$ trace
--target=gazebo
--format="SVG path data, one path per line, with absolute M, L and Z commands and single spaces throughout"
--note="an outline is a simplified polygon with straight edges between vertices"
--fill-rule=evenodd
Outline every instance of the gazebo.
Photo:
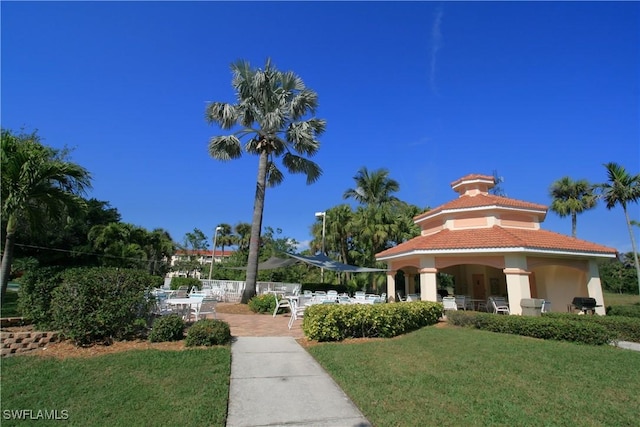
M 575 296 L 587 296 L 595 299 L 597 304 L 596 313 L 605 314 L 597 260 L 617 257 L 616 249 L 541 229 L 547 210 L 547 206 L 490 194 L 489 190 L 495 185 L 493 176 L 471 174 L 452 182 L 450 187 L 459 194 L 459 198 L 414 217 L 414 222 L 421 227 L 421 235 L 377 254 L 376 259 L 387 263 L 387 293 L 394 299 L 400 289 L 406 294 L 420 292 L 422 300 L 437 301 L 438 273 L 445 273 L 453 276 L 455 294 L 471 296 L 475 299 L 485 299 L 491 295 L 505 296 L 510 304 L 511 314 L 521 314 L 520 300 L 524 298 L 541 298 L 551 302 L 551 311 L 566 311 Z M 396 279 L 402 277 L 405 283 L 396 283 Z

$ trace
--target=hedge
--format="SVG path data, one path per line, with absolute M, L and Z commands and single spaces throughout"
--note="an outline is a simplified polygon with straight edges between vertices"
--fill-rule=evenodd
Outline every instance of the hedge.
M 569 313 L 545 313 L 542 317 L 558 319 L 564 319 L 575 322 L 596 324 L 604 327 L 613 334 L 613 339 L 619 341 L 628 341 L 640 343 L 640 318 L 619 316 L 615 315 L 600 316 L 596 315 L 581 315 Z
M 105 343 L 128 338 L 146 333 L 151 303 L 147 296 L 148 289 L 157 281 L 145 271 L 125 269 L 98 267 L 100 268 L 79 268 L 67 270 L 61 275 L 62 283 L 52 292 L 51 311 L 54 326 L 62 331 L 63 335 L 79 345 L 83 345 L 100 342 Z
M 608 316 L 619 316 L 640 318 L 640 304 L 634 304 L 636 305 L 613 306 L 607 307 L 606 312 Z
M 594 345 L 601 345 L 608 344 L 616 339 L 617 335 L 615 330 L 605 325 L 587 321 L 583 322 L 565 315 L 545 315 L 541 317 L 499 315 L 487 313 L 467 312 L 447 312 L 447 319 L 450 324 L 461 326 L 468 326 L 488 331 L 526 336 L 535 338 L 573 342 Z M 600 318 L 600 316 L 578 316 L 574 317 L 585 317 Z
M 443 307 L 441 303 L 418 301 L 409 303 L 395 304 L 319 304 L 308 307 L 305 311 L 302 326 L 303 331 L 308 339 L 320 341 L 340 341 L 347 338 L 380 337 L 387 338 L 397 336 L 427 326 L 435 324 L 442 315 Z

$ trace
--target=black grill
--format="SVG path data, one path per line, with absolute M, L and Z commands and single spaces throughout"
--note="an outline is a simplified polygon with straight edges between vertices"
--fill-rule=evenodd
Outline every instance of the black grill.
M 596 301 L 594 298 L 588 297 L 574 297 L 572 303 L 572 305 L 579 309 L 584 310 L 593 310 L 596 306 Z

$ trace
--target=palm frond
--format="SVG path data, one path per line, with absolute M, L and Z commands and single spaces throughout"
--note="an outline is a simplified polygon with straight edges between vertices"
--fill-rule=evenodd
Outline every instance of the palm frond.
M 283 164 L 289 172 L 299 174 L 306 174 L 306 183 L 311 184 L 317 181 L 322 174 L 322 169 L 314 162 L 308 159 L 289 153 L 283 155 Z
M 270 187 L 274 187 L 282 183 L 284 179 L 284 176 L 277 166 L 273 161 L 269 161 L 267 165 L 267 185 Z
M 210 155 L 217 160 L 225 161 L 240 158 L 242 154 L 242 150 L 240 140 L 234 135 L 227 135 L 223 136 L 217 136 L 210 139 L 208 150 Z
M 223 129 L 230 129 L 238 123 L 238 113 L 235 106 L 227 103 L 213 102 L 206 107 L 205 113 L 205 117 L 208 123 L 212 124 L 213 123 L 217 124 Z

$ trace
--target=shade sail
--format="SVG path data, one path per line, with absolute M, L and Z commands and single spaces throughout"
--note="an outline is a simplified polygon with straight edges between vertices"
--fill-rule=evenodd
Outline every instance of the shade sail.
M 285 254 L 297 260 L 322 268 L 332 271 L 343 272 L 363 273 L 370 272 L 379 272 L 388 271 L 385 269 L 371 268 L 354 266 L 338 262 L 331 259 L 323 254 L 310 256 L 305 256 L 288 253 Z
M 294 264 L 299 261 L 292 259 L 280 258 L 272 256 L 268 259 L 258 264 L 258 270 L 263 270 L 274 269 L 283 267 L 287 267 Z M 238 270 L 246 270 L 248 267 L 226 267 L 226 268 Z

